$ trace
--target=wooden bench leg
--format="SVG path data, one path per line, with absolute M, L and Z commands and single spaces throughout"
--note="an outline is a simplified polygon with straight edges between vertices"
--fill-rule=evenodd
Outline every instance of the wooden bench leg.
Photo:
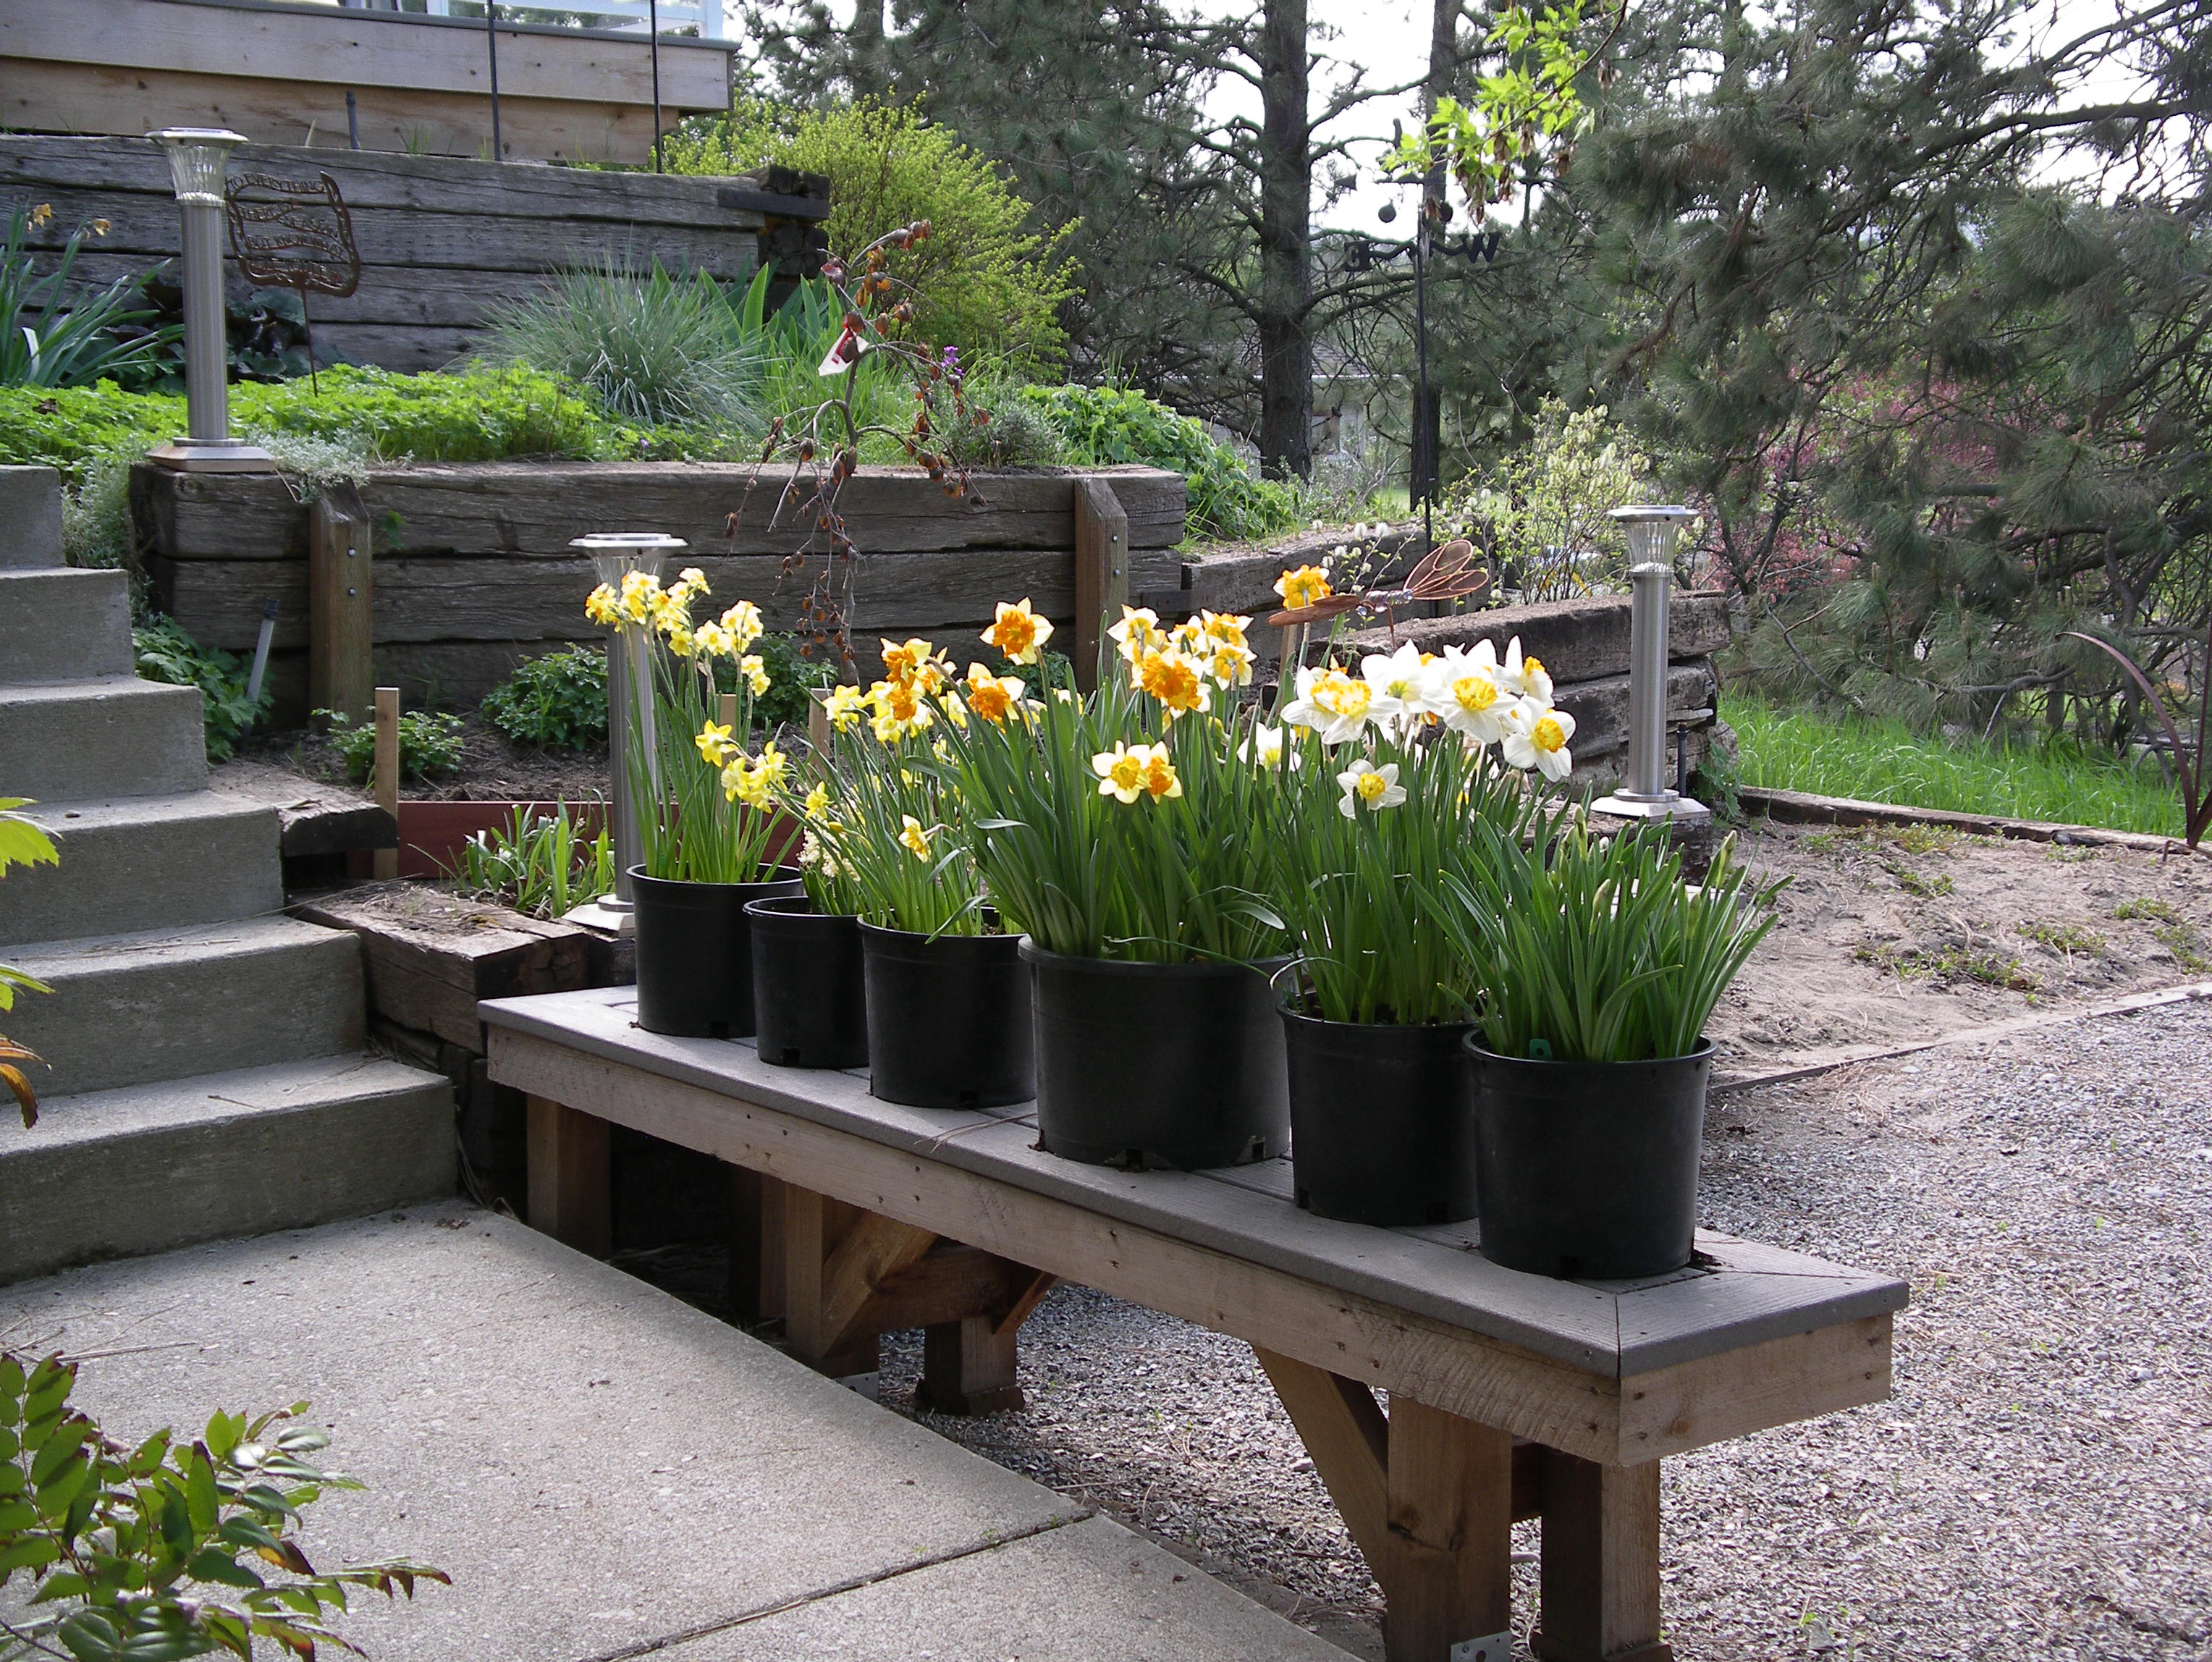
M 1662 1639 L 1660 1598 L 1660 1461 L 1625 1467 L 1603 1465 L 1547 1448 L 1543 1453 L 1540 1628 L 1534 1640 L 1535 1653 L 1545 1662 L 1672 1662 L 1673 1651 Z
M 1013 1275 L 1010 1303 L 985 1313 L 930 1324 L 925 1327 L 924 1370 L 916 1394 L 917 1405 L 931 1411 L 959 1415 L 977 1415 L 1021 1409 L 1026 1401 L 1017 1382 L 1018 1330 L 1056 1281 L 1052 1275 L 997 1261 Z
M 740 1320 L 750 1324 L 764 1323 L 783 1316 L 785 1311 L 784 1231 L 784 1185 L 781 1180 L 742 1166 L 730 1166 L 729 1301 Z
M 543 1097 L 526 1098 L 527 1207 L 531 1226 L 592 1257 L 604 1258 L 611 1251 L 609 1123 Z
M 786 1339 L 793 1355 L 835 1378 L 873 1372 L 878 1367 L 878 1329 L 858 1320 L 879 1286 L 921 1259 L 937 1239 L 934 1233 L 860 1208 L 787 1183 L 783 1187 Z
M 1386 1417 L 1366 1385 L 1307 1364 L 1259 1349 L 1260 1359 L 1385 1596 L 1384 1652 L 1389 1662 L 1505 1662 L 1510 1653 L 1510 1548 L 1515 1457 L 1511 1435 L 1401 1397 Z

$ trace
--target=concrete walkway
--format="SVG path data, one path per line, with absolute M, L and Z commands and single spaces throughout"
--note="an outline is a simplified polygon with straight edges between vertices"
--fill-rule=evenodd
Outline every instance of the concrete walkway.
M 389 1608 L 373 1595 L 341 1629 L 380 1662 L 605 1662 L 650 1653 L 671 1662 L 746 1662 L 832 1657 L 866 1662 L 1344 1662 L 1342 1653 L 1114 1524 L 917 1427 L 648 1286 L 465 1203 L 443 1202 L 363 1221 L 90 1268 L 0 1289 L 0 1341 L 18 1352 L 62 1349 L 83 1359 L 77 1399 L 112 1432 L 133 1438 L 163 1423 L 197 1428 L 216 1408 L 258 1411 L 305 1397 L 334 1442 L 325 1460 L 368 1483 L 367 1493 L 331 1495 L 308 1513 L 307 1552 L 321 1562 L 406 1555 L 439 1565 L 455 1579 Z

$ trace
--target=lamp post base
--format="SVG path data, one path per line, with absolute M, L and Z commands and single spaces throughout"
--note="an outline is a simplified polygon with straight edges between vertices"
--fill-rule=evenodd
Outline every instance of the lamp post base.
M 1686 824 L 1711 820 L 1711 810 L 1692 799 L 1670 790 L 1654 796 L 1621 791 L 1590 803 L 1590 813 L 1631 819 L 1665 819 Z
M 275 459 L 264 449 L 237 441 L 214 441 L 179 437 L 149 450 L 147 460 L 179 472 L 272 473 L 278 471 Z
M 634 913 L 627 904 L 617 902 L 610 895 L 580 904 L 563 915 L 560 921 L 618 937 L 634 934 Z

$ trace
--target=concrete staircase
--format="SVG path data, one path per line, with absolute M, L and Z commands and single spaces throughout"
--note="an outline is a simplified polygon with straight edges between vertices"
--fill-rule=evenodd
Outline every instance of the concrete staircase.
M 0 467 L 0 795 L 35 799 L 30 813 L 57 836 L 62 861 L 0 878 L 0 957 L 51 985 L 51 995 L 22 995 L 0 1029 L 41 1054 L 52 1071 L 32 1070 L 42 1099 L 40 1124 L 26 1133 L 0 1115 L 0 1283 L 88 1261 L 352 1217 L 451 1191 L 455 1185 L 453 1107 L 447 1080 L 364 1053 L 362 970 L 356 938 L 283 916 L 276 811 L 208 791 L 198 692 L 139 680 L 134 673 L 125 574 L 69 569 L 61 563 L 58 478 L 51 469 Z

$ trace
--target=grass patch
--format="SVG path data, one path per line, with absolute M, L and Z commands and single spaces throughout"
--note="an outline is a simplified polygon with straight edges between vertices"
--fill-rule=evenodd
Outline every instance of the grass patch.
M 2021 960 L 1994 952 L 1952 946 L 1935 950 L 1897 947 L 1888 943 L 1869 943 L 1854 949 L 1853 959 L 1906 980 L 1929 980 L 1942 985 L 1964 981 L 2032 995 L 2041 989 L 2041 978 L 2024 967 Z
M 1909 867 L 1892 862 L 1884 862 L 1885 868 L 1905 892 L 1919 898 L 1933 898 L 1950 895 L 1954 889 L 1954 879 L 1947 873 L 1932 876 L 1925 875 Z
M 2179 796 L 2155 761 L 2130 762 L 2081 746 L 2068 737 L 2029 746 L 2006 746 L 1920 734 L 1901 721 L 1781 709 L 1752 699 L 1730 699 L 1723 712 L 1739 738 L 1741 780 L 1747 787 L 1794 790 L 1916 807 L 2107 828 L 2179 837 L 2184 831 Z
M 2113 909 L 2112 916 L 2118 921 L 2145 921 L 2185 926 L 2188 921 L 2179 910 L 2166 901 L 2150 898 L 2136 898 L 2122 902 Z

